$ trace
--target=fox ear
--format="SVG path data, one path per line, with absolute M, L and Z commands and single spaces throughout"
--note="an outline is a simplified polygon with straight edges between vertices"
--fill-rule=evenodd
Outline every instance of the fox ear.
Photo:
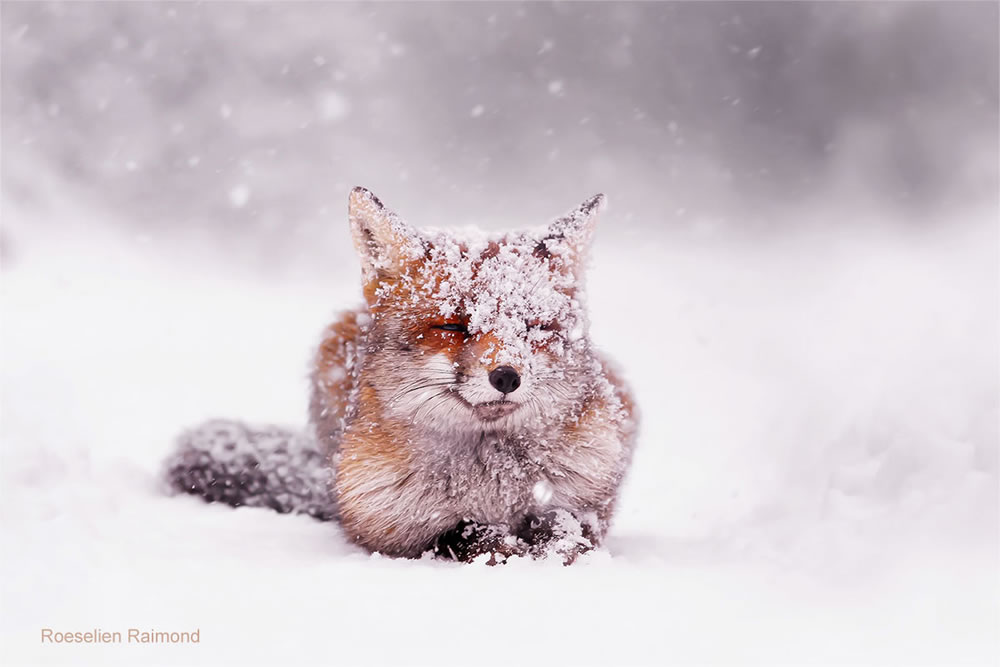
M 602 194 L 597 194 L 584 201 L 579 207 L 552 222 L 547 229 L 546 235 L 542 240 L 543 245 L 553 247 L 562 246 L 569 251 L 568 259 L 575 271 L 583 267 L 588 253 L 598 215 L 606 207 L 606 197 Z
M 401 218 L 385 207 L 373 193 L 362 187 L 354 187 L 349 196 L 349 218 L 354 244 L 360 258 L 365 281 L 392 279 L 402 274 L 408 261 L 422 256 L 423 250 L 418 233 L 407 225 Z

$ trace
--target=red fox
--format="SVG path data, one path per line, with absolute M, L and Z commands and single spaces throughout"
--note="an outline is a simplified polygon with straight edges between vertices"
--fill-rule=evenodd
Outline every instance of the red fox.
M 621 483 L 631 459 L 637 428 L 636 408 L 626 384 L 592 346 L 583 295 L 583 276 L 596 216 L 605 199 L 599 194 L 542 230 L 488 238 L 462 238 L 445 232 L 413 230 L 366 189 L 356 187 L 350 194 L 349 217 L 353 240 L 361 260 L 365 308 L 345 313 L 326 329 L 313 363 L 309 437 L 272 429 L 256 430 L 228 422 L 212 422 L 181 436 L 179 451 L 168 464 L 168 479 L 175 489 L 235 505 L 261 505 L 339 521 L 348 538 L 374 553 L 413 558 L 430 551 L 441 557 L 501 563 L 511 556 L 555 556 L 567 563 L 601 543 L 610 523 Z

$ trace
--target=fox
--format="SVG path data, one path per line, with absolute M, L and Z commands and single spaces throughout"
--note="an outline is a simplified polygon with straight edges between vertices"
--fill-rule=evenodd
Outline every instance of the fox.
M 363 306 L 344 312 L 325 329 L 312 361 L 308 430 L 301 434 L 273 427 L 254 428 L 238 422 L 212 421 L 182 434 L 166 468 L 170 489 L 235 506 L 260 506 L 338 522 L 347 539 L 372 553 L 404 558 L 431 557 L 496 565 L 515 557 L 560 559 L 567 565 L 604 542 L 631 459 L 638 431 L 637 405 L 621 373 L 591 342 L 584 287 L 596 220 L 607 199 L 599 194 L 544 227 L 496 235 L 413 228 L 368 190 L 358 186 L 349 193 L 348 213 L 351 235 L 361 266 Z

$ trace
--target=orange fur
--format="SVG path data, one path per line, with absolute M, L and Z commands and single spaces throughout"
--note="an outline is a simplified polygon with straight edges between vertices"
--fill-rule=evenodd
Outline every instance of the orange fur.
M 345 426 L 357 380 L 355 371 L 357 358 L 360 352 L 358 348 L 361 332 L 356 311 L 349 311 L 344 313 L 326 329 L 314 360 L 312 382 L 314 389 L 311 400 L 310 411 L 317 438 L 323 448 L 327 450 L 334 446 Z

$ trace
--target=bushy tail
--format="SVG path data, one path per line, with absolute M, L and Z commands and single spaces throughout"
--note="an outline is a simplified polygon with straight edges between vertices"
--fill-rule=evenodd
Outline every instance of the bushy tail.
M 166 477 L 171 490 L 200 496 L 208 502 L 223 502 L 233 506 L 267 507 L 282 513 L 303 513 L 324 521 L 336 518 L 336 512 L 330 494 L 331 475 L 329 466 L 313 440 L 305 435 L 276 427 L 251 427 L 235 421 L 213 420 L 181 434 L 177 441 L 177 451 L 167 460 Z

